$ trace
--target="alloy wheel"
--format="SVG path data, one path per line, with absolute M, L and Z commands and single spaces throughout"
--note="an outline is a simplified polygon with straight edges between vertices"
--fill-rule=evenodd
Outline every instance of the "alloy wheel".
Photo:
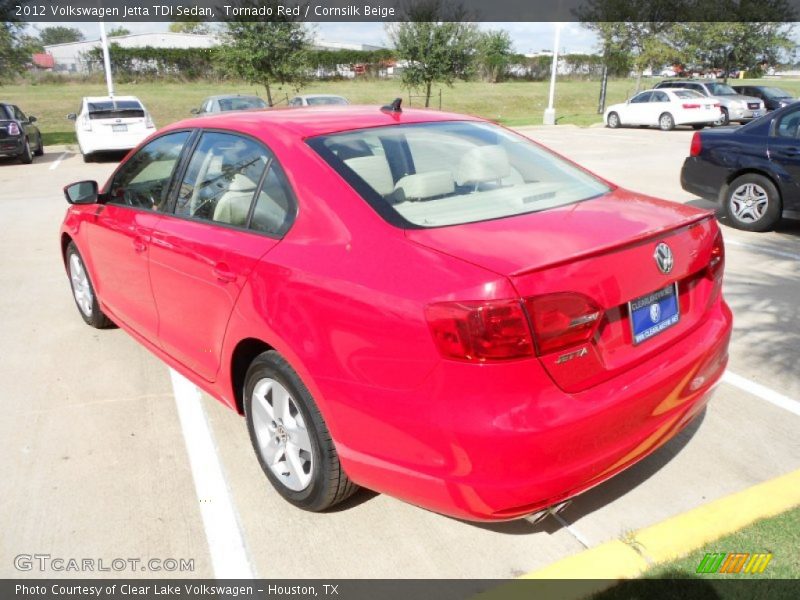
M 70 276 L 74 297 L 77 304 L 82 313 L 88 318 L 92 317 L 93 297 L 93 293 L 83 264 L 79 256 L 73 253 L 70 257 L 69 262 L 69 268 Z

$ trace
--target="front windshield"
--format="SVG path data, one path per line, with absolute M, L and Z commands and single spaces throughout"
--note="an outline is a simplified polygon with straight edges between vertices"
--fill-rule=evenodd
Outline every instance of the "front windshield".
M 711 95 L 717 96 L 726 95 L 737 95 L 737 92 L 733 88 L 729 86 L 724 84 L 714 83 L 707 83 L 706 85 Z
M 363 196 L 384 218 L 400 226 L 433 227 L 468 223 L 545 210 L 592 198 L 610 191 L 603 182 L 522 137 L 490 124 L 477 122 L 436 122 L 408 125 L 395 125 L 334 134 L 310 139 L 309 144 Z

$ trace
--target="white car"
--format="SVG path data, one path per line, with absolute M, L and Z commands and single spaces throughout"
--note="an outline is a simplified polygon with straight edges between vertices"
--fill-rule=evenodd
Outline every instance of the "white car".
M 657 126 L 666 132 L 678 125 L 690 125 L 697 129 L 713 124 L 722 118 L 721 105 L 717 100 L 708 98 L 692 90 L 680 88 L 649 90 L 639 93 L 625 103 L 616 104 L 607 108 L 604 115 L 605 122 L 611 129 L 629 125 L 640 126 Z
M 348 105 L 349 103 L 347 99 L 341 96 L 328 94 L 308 94 L 294 97 L 288 101 L 288 105 L 293 107 L 310 106 L 341 105 Z
M 97 97 L 83 97 L 79 113 L 70 113 L 67 118 L 74 121 L 79 147 L 85 162 L 91 161 L 94 154 L 101 152 L 126 151 L 138 146 L 141 141 L 155 131 L 155 125 L 150 115 L 139 99 L 133 96 L 99 96 Z

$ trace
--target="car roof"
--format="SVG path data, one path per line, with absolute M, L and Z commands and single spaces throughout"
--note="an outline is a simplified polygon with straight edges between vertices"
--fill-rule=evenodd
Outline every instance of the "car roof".
M 202 117 L 195 117 L 183 120 L 168 126 L 164 130 L 192 128 L 213 128 L 228 129 L 260 137 L 262 132 L 266 130 L 271 132 L 279 130 L 303 138 L 346 131 L 399 124 L 408 124 L 430 122 L 465 121 L 483 122 L 483 119 L 455 113 L 418 109 L 404 109 L 399 113 L 381 110 L 379 106 L 340 105 L 332 106 L 311 107 L 298 110 L 288 107 L 225 112 Z
M 344 96 L 333 94 L 305 94 L 299 95 L 294 97 L 303 98 L 344 98 Z
M 221 95 L 214 95 L 206 97 L 205 100 L 216 100 L 232 98 L 240 98 L 255 99 L 264 100 L 264 99 L 254 94 L 223 94 Z
M 122 101 L 134 101 L 141 102 L 138 97 L 132 96 L 92 96 L 83 98 L 88 102 L 99 102 Z

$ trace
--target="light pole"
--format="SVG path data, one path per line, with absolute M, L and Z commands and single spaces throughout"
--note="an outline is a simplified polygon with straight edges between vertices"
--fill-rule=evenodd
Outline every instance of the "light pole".
M 553 58 L 551 68 L 551 74 L 548 106 L 544 113 L 543 125 L 555 125 L 556 121 L 554 103 L 555 88 L 558 64 L 558 51 L 560 40 L 560 31 L 563 23 L 558 22 L 556 26 L 554 41 Z
M 110 61 L 110 58 L 108 46 L 108 42 L 105 29 L 104 22 L 100 21 L 99 23 L 101 38 L 102 51 L 103 55 L 105 75 L 109 97 L 114 97 L 114 92 Z

